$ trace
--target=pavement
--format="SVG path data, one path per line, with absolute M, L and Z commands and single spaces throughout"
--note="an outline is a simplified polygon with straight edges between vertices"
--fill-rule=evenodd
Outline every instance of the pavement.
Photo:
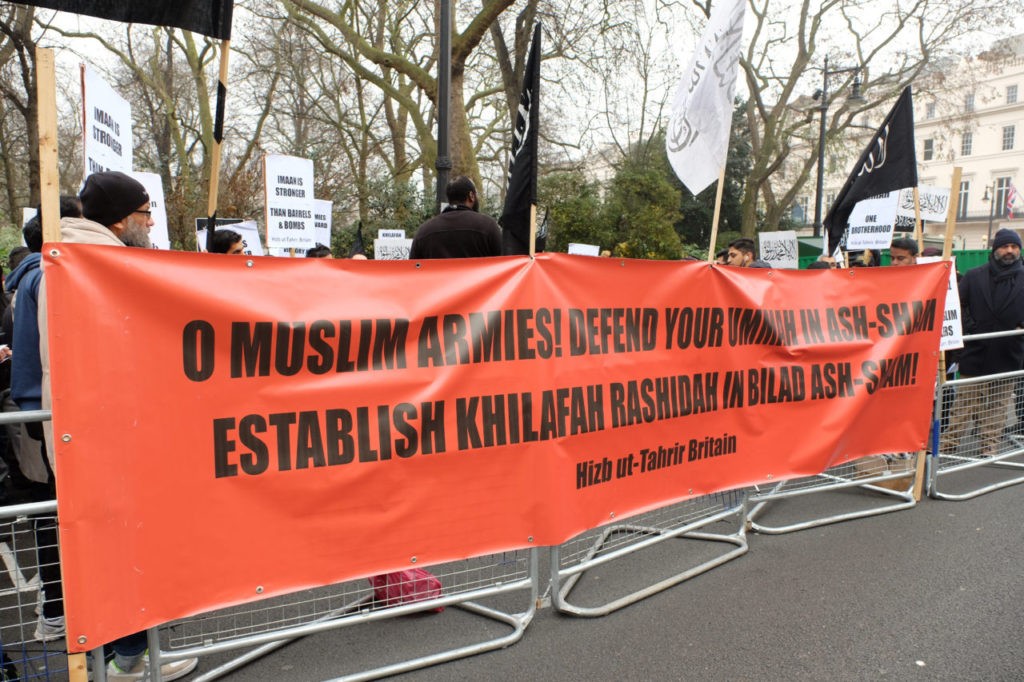
M 1024 486 L 1014 486 L 960 502 L 926 499 L 914 508 L 780 535 L 750 535 L 748 554 L 600 619 L 562 616 L 549 606 L 539 609 L 521 640 L 509 647 L 395 676 L 404 682 L 448 682 L 454 680 L 833 680 L 1024 680 L 1021 568 L 1024 564 L 1024 529 L 1021 524 Z M 234 682 L 325 680 L 393 661 L 467 643 L 485 631 L 497 637 L 510 631 L 450 607 L 443 614 L 419 615 L 354 626 L 302 638 L 222 678 Z M 686 541 L 672 541 L 586 575 L 577 589 L 584 600 L 618 595 L 624 585 L 656 583 L 675 562 L 688 561 Z M 856 492 L 816 493 L 775 503 L 767 513 L 796 518 L 824 518 L 843 505 L 876 503 L 875 493 Z M 222 654 L 201 659 L 199 672 L 207 671 L 228 657 Z M 546 552 L 541 561 L 541 575 L 548 574 Z

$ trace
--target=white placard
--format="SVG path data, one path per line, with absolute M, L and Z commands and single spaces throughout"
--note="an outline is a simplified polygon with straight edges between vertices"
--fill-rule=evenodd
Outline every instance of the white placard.
M 412 239 L 404 238 L 379 238 L 374 241 L 374 260 L 408 260 L 412 243 Z
M 927 186 L 919 186 L 918 189 L 920 205 L 921 219 L 929 221 L 946 222 L 950 201 L 950 189 Z M 913 188 L 907 188 L 899 191 L 899 199 L 897 211 L 897 215 L 911 218 L 915 217 L 913 194 Z
M 774 269 L 798 269 L 799 265 L 797 236 L 795 231 L 776 231 L 759 233 L 759 259 L 770 264 Z
M 265 156 L 264 170 L 267 241 L 267 247 L 302 250 L 314 247 L 316 242 L 313 193 L 314 169 L 312 160 L 297 157 L 269 154 Z
M 141 183 L 145 188 L 150 198 L 150 216 L 155 223 L 150 229 L 150 240 L 155 248 L 163 250 L 171 250 L 168 229 L 162 180 L 157 173 L 133 172 L 129 174 Z
M 568 254 L 576 255 L 595 256 L 595 257 L 600 255 L 600 249 L 599 245 L 586 244 L 580 243 L 568 243 Z
M 958 290 L 957 273 L 954 257 L 951 261 L 950 274 L 945 303 L 940 344 L 940 350 L 943 351 L 964 348 L 961 310 Z M 943 258 L 937 257 L 917 257 L 917 264 L 923 264 L 937 262 Z
M 850 215 L 846 246 L 847 252 L 867 249 L 887 249 L 892 241 L 896 218 L 897 194 L 896 192 L 876 198 L 868 199 L 858 202 L 854 207 Z
M 405 239 L 406 235 L 405 230 L 401 229 L 379 229 L 377 235 L 377 239 Z
M 240 221 L 229 219 L 217 219 L 217 229 L 229 229 L 238 233 L 243 237 L 244 255 L 263 256 L 264 252 L 260 238 L 256 221 Z M 207 235 L 206 228 L 196 230 L 197 251 L 205 252 Z M 206 224 L 206 219 L 197 219 L 197 224 Z
M 328 200 L 314 199 L 314 222 L 315 240 L 317 244 L 321 244 L 330 248 L 331 244 L 332 224 L 332 216 L 333 202 Z
M 87 64 L 81 64 L 82 80 L 84 178 L 95 172 L 114 170 L 128 173 L 132 171 L 133 146 L 131 108 L 130 103 L 119 95 Z

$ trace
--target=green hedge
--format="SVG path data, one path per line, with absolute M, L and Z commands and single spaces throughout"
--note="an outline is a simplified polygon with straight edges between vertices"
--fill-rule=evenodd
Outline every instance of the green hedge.
M 983 250 L 965 250 L 953 251 L 953 255 L 956 259 L 956 264 L 958 272 L 962 274 L 968 270 L 988 262 L 990 251 L 982 249 Z M 817 260 L 817 256 L 803 256 L 799 258 L 799 269 L 806 269 L 809 264 Z M 883 251 L 882 256 L 882 266 L 890 264 L 890 257 L 888 251 Z

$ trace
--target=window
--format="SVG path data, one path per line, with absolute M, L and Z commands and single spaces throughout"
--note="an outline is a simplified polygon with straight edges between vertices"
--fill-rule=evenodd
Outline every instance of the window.
M 798 224 L 808 224 L 810 219 L 808 214 L 809 206 L 809 197 L 805 196 L 801 196 L 796 199 L 792 208 L 792 220 Z
M 928 161 L 933 160 L 934 156 L 934 139 L 929 138 L 924 140 L 923 156 L 923 160 Z
M 964 107 L 966 112 L 973 112 L 975 107 L 975 97 L 974 93 L 970 93 L 965 96 Z
M 1013 104 L 1017 102 L 1018 98 L 1018 89 L 1017 85 L 1009 85 L 1006 89 L 1006 104 Z
M 972 154 L 973 140 L 973 134 L 970 132 L 966 132 L 962 134 L 961 147 L 961 156 L 968 156 Z
M 926 119 L 930 120 L 935 118 L 936 114 L 936 102 L 930 102 L 926 104 Z
M 1002 150 L 1006 151 L 1014 149 L 1015 135 L 1015 126 L 1012 125 L 1002 127 Z
M 967 207 L 969 198 L 970 182 L 968 181 L 961 181 L 959 188 L 959 194 L 958 217 L 962 219 L 967 217 Z
M 1001 217 L 1007 215 L 1007 201 L 1010 189 L 1011 182 L 1011 178 L 1009 176 L 996 178 L 996 184 L 995 196 L 996 204 L 994 210 L 994 214 Z

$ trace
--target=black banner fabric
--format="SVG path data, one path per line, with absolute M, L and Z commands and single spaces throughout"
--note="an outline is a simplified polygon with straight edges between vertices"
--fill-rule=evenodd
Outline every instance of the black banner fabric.
M 538 23 L 535 29 L 525 71 L 519 106 L 517 111 L 509 170 L 508 187 L 503 211 L 500 220 L 503 233 L 503 255 L 528 255 L 531 225 L 531 206 L 537 203 L 537 150 L 539 115 L 539 101 L 541 46 L 541 27 Z
M 92 16 L 122 22 L 147 24 L 180 28 L 220 39 L 230 39 L 233 0 L 150 0 L 143 2 L 136 0 L 34 0 L 20 3 L 45 8 Z
M 847 229 L 849 217 L 856 203 L 867 198 L 918 185 L 915 145 L 911 87 L 907 86 L 862 154 L 824 220 L 829 236 L 829 253 L 833 252 Z

